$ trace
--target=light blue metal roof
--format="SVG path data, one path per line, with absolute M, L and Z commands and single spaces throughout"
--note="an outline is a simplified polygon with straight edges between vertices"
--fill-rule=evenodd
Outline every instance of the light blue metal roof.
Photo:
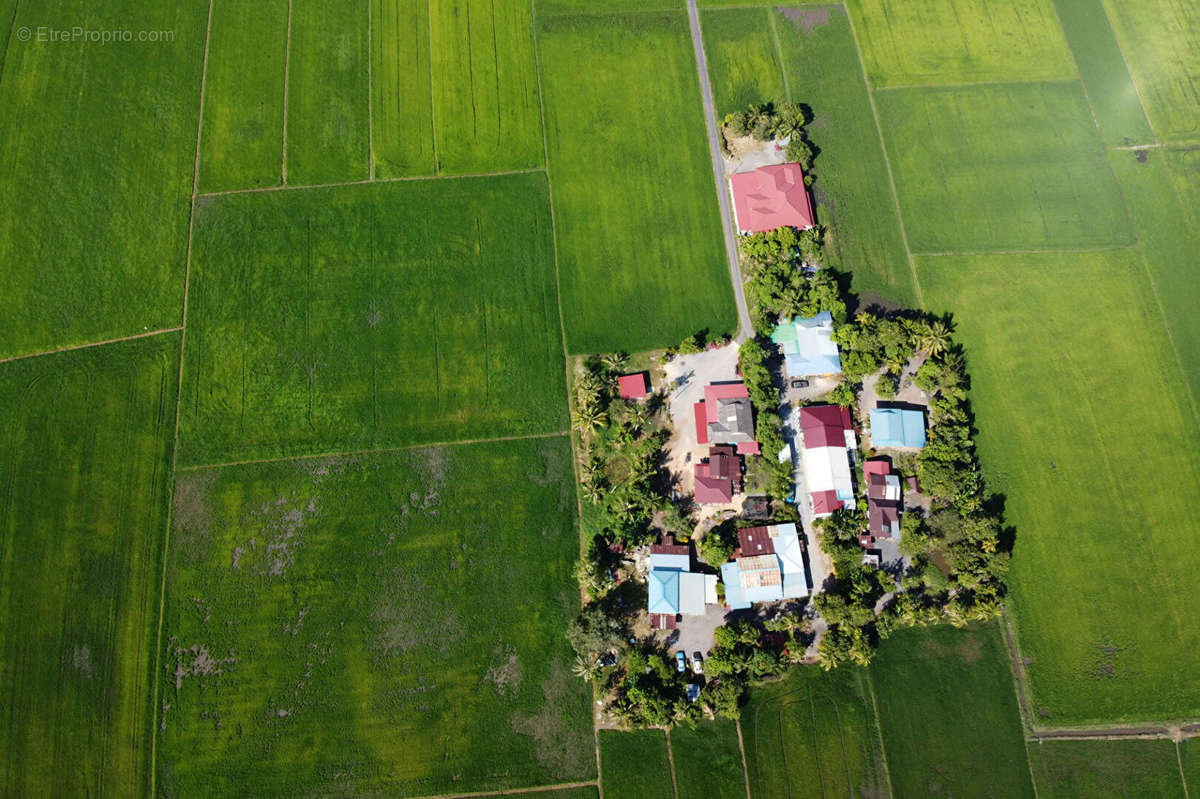
M 727 562 L 721 566 L 722 580 L 725 587 L 725 603 L 731 609 L 735 610 L 746 609 L 750 607 L 750 603 L 743 597 L 740 578 L 740 573 L 736 562 Z
M 688 555 L 657 553 L 651 553 L 650 558 L 650 566 L 652 570 L 656 569 L 685 571 L 689 571 L 690 567 L 690 559 Z
M 895 408 L 876 408 L 870 411 L 871 442 L 876 447 L 907 447 L 920 448 L 926 444 L 926 435 L 924 413 L 918 410 Z
M 648 612 L 673 615 L 679 613 L 679 571 L 654 569 L 650 572 L 648 582 Z
M 832 339 L 832 316 L 828 311 L 824 311 L 811 318 L 797 318 L 783 322 L 776 327 L 771 336 L 772 341 L 779 345 L 785 356 L 785 363 L 788 376 L 797 377 L 826 374 L 838 374 L 842 371 L 837 344 Z

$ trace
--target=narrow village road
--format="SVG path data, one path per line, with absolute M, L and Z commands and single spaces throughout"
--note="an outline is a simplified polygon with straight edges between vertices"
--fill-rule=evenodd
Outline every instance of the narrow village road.
M 731 280 L 733 285 L 739 320 L 739 330 L 734 341 L 740 344 L 753 334 L 738 259 L 736 236 L 732 216 L 730 195 L 726 185 L 724 165 L 706 57 L 703 44 L 696 0 L 688 0 L 688 15 L 697 67 L 713 169 L 715 186 L 718 197 Z

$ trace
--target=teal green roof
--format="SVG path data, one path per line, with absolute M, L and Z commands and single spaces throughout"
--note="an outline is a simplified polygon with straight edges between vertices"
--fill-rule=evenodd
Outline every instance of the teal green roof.
M 679 613 L 679 580 L 680 572 L 675 570 L 667 570 L 655 569 L 650 572 L 648 582 L 648 612 L 653 613 L 674 615 Z

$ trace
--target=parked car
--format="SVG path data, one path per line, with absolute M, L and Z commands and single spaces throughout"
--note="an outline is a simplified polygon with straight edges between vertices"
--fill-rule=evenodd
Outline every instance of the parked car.
M 793 389 L 807 388 L 810 384 L 807 379 L 799 378 L 792 379 L 790 384 Z
M 703 675 L 702 654 L 699 650 L 693 653 L 692 667 L 695 674 L 699 675 Z
M 676 669 L 678 673 L 684 673 L 686 670 L 686 657 L 683 651 L 679 649 L 675 654 Z

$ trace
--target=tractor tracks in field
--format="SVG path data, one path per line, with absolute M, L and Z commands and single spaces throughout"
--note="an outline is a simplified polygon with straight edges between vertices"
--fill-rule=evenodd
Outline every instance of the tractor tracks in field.
M 175 327 L 163 328 L 132 335 L 64 347 L 2 358 L 0 358 L 0 364 L 39 357 L 76 351 L 171 333 L 179 332 L 183 329 L 180 325 Z

